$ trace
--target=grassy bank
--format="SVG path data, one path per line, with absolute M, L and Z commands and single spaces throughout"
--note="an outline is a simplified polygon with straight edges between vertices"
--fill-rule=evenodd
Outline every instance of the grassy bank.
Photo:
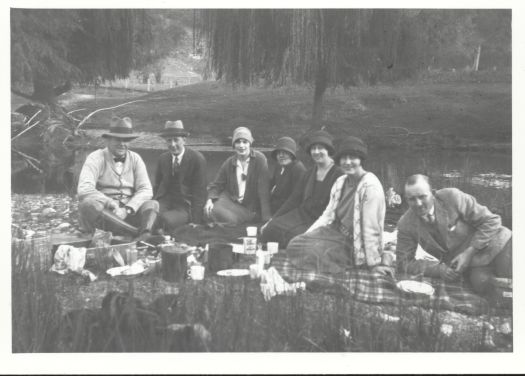
M 461 148 L 470 145 L 481 147 L 492 145 L 497 149 L 511 142 L 512 132 L 511 117 L 511 84 L 508 76 L 499 76 L 498 80 L 489 80 L 482 76 L 472 75 L 455 80 L 442 79 L 438 81 L 422 80 L 417 83 L 409 82 L 392 86 L 358 87 L 346 89 L 340 88 L 328 91 L 325 98 L 325 117 L 321 124 L 338 137 L 347 134 L 357 135 L 386 146 L 404 145 L 409 143 L 421 146 L 432 145 Z M 203 82 L 195 84 L 143 95 L 121 93 L 121 95 L 109 94 L 86 100 L 79 99 L 73 106 L 77 109 L 84 108 L 77 115 L 86 114 L 97 108 L 114 106 L 127 101 L 140 101 L 114 110 L 100 112 L 93 117 L 87 127 L 102 127 L 107 125 L 111 114 L 131 117 L 139 131 L 160 131 L 166 120 L 182 119 L 194 137 L 214 140 L 227 143 L 233 129 L 241 125 L 250 127 L 258 144 L 270 144 L 283 135 L 291 135 L 297 138 L 310 127 L 312 92 L 305 88 L 290 87 L 282 88 L 237 88 L 218 82 Z

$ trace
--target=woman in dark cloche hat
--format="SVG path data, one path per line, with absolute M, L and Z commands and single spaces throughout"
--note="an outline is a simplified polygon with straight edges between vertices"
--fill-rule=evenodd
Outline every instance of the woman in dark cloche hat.
M 310 155 L 314 163 L 313 167 L 305 173 L 297 187 L 288 198 L 273 215 L 272 219 L 265 224 L 261 230 L 263 242 L 272 241 L 279 242 L 279 246 L 284 248 L 293 237 L 305 232 L 322 213 L 329 201 L 330 189 L 337 178 L 343 174 L 342 170 L 336 166 L 331 156 L 335 153 L 331 135 L 323 130 L 313 132 L 308 136 L 305 148 L 306 152 Z
M 274 213 L 278 210 L 300 183 L 306 169 L 301 161 L 296 158 L 296 153 L 297 147 L 295 141 L 289 137 L 283 137 L 278 140 L 275 148 L 271 154 L 272 158 L 277 162 L 273 175 L 270 182 L 270 187 L 271 191 L 270 202 L 271 212 Z

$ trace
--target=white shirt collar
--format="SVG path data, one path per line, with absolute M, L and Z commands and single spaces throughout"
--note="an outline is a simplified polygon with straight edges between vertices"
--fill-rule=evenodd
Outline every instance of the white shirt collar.
M 181 164 L 182 159 L 185 152 L 185 147 L 182 152 L 178 155 L 176 155 L 172 154 L 172 162 L 176 161 L 175 160 L 176 157 L 177 159 L 178 164 Z

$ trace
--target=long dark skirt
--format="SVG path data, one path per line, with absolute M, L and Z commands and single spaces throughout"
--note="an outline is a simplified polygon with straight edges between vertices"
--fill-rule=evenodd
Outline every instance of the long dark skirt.
M 302 234 L 292 239 L 287 248 L 287 256 L 291 263 L 298 268 L 319 273 L 340 273 L 353 266 L 353 245 L 352 240 L 344 235 L 331 225 L 320 227 L 309 233 Z
M 292 210 L 281 216 L 275 218 L 270 221 L 265 229 L 260 241 L 266 242 L 271 241 L 278 242 L 281 249 L 286 247 L 292 238 L 305 232 L 312 225 L 315 220 L 310 217 L 299 208 Z

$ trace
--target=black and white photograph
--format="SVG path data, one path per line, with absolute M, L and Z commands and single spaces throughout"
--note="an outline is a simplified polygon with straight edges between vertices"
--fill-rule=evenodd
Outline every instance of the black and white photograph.
M 520 225 L 512 194 L 519 165 L 517 136 L 520 86 L 512 79 L 523 78 L 523 61 L 517 67 L 515 54 L 524 55 L 516 27 L 518 10 L 509 2 L 467 2 L 460 8 L 432 2 L 432 6 L 374 5 L 292 3 L 289 8 L 254 3 L 212 4 L 202 8 L 168 3 L 101 3 L 60 6 L 14 3 L 4 12 L 9 26 L 9 70 L 10 136 L 10 192 L 3 195 L 10 210 L 11 253 L 4 258 L 7 355 L 21 373 L 105 371 L 101 362 L 72 361 L 68 356 L 104 355 L 121 353 L 105 372 L 215 373 L 334 372 L 331 364 L 322 369 L 320 354 L 344 356 L 338 372 L 390 373 L 388 363 L 447 353 L 451 361 L 423 361 L 417 372 L 510 372 L 519 343 L 520 310 L 514 295 L 520 248 L 513 245 L 513 234 Z M 46 365 L 39 369 L 29 360 L 44 353 Z M 472 370 L 458 359 L 477 354 Z M 366 360 L 369 367 L 352 368 L 352 359 Z M 170 359 L 191 363 L 178 369 Z M 308 371 L 301 359 L 316 363 Z

